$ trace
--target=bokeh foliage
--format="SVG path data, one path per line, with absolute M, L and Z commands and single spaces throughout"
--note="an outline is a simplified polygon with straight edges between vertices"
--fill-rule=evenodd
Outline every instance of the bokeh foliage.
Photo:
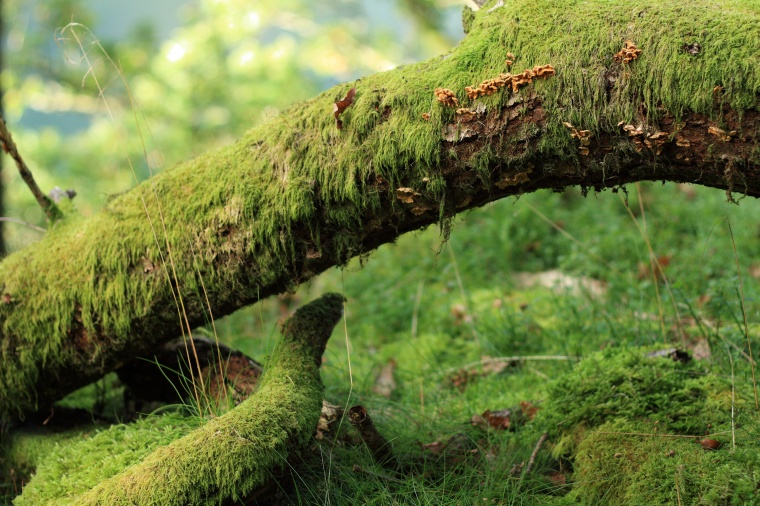
M 322 5 L 304 1 L 264 2 L 199 0 L 170 2 L 168 7 L 147 6 L 143 20 L 121 27 L 116 12 L 85 0 L 58 0 L 50 2 L 24 2 L 13 0 L 4 3 L 6 67 L 1 74 L 6 118 L 20 148 L 44 192 L 56 186 L 76 189 L 78 210 L 87 215 L 97 210 L 110 196 L 125 191 L 153 172 L 211 148 L 232 142 L 246 130 L 278 114 L 281 109 L 332 85 L 425 58 L 449 48 L 461 33 L 458 22 L 460 7 L 444 0 L 400 0 L 383 5 L 359 0 L 343 0 Z M 3 178 L 8 198 L 6 214 L 42 226 L 44 218 L 8 160 Z M 39 233 L 16 225 L 5 227 L 11 252 L 39 238 Z M 168 29 L 163 18 L 177 17 L 178 25 Z

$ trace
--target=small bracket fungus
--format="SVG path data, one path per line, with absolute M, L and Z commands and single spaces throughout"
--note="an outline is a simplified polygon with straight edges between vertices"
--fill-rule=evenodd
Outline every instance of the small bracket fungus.
M 529 174 L 533 171 L 533 166 L 529 165 L 525 171 L 512 174 L 505 175 L 498 181 L 494 185 L 501 189 L 506 188 L 510 186 L 514 186 L 529 181 Z
M 448 89 L 444 88 L 437 88 L 433 91 L 438 101 L 446 106 L 451 107 L 458 107 L 459 104 L 454 92 Z
M 415 191 L 411 188 L 406 187 L 402 187 L 396 189 L 396 195 L 397 199 L 404 203 L 409 204 L 414 203 L 414 197 L 421 195 Z
M 654 151 L 655 155 L 661 154 L 663 147 L 669 140 L 670 133 L 664 131 L 660 131 L 653 133 L 649 133 L 640 125 L 636 127 L 621 121 L 618 125 L 622 127 L 632 139 L 636 146 L 636 150 L 640 152 L 645 147 Z M 679 137 L 676 142 L 678 146 L 689 146 L 688 141 L 681 141 Z
M 633 60 L 637 59 L 642 52 L 642 50 L 638 49 L 633 41 L 627 40 L 624 44 L 622 50 L 616 53 L 613 57 L 615 61 L 620 62 L 624 64 L 628 63 Z
M 464 122 L 468 122 L 473 121 L 476 117 L 476 111 L 468 108 L 460 108 L 456 110 L 457 118 Z
M 589 153 L 588 147 L 590 143 L 591 131 L 589 130 L 579 130 L 574 127 L 571 123 L 567 122 L 563 122 L 563 125 L 567 128 L 571 130 L 571 137 L 579 139 L 580 142 L 579 151 L 582 155 L 587 156 Z
M 473 100 L 482 95 L 490 95 L 498 91 L 505 86 L 510 85 L 513 93 L 517 93 L 521 86 L 532 83 L 534 79 L 545 79 L 554 75 L 556 72 L 552 66 L 548 64 L 546 65 L 537 65 L 531 69 L 526 69 L 518 74 L 502 73 L 492 79 L 487 79 L 481 83 L 476 87 L 466 86 L 464 90 L 469 98 Z
M 729 142 L 733 137 L 737 135 L 737 131 L 732 131 L 728 132 L 720 128 L 713 126 L 708 126 L 708 133 L 717 137 L 720 141 L 725 142 Z
M 470 99 L 474 100 L 483 95 L 490 95 L 494 93 L 504 86 L 510 85 L 514 94 L 518 91 L 520 87 L 532 83 L 534 79 L 543 79 L 555 75 L 556 72 L 550 63 L 542 66 L 536 66 L 532 69 L 527 69 L 520 74 L 502 73 L 495 78 L 484 81 L 476 87 L 465 87 L 465 91 Z

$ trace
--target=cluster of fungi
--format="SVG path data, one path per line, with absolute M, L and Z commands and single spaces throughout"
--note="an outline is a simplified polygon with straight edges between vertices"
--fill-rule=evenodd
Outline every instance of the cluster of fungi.
M 496 78 L 483 81 L 478 87 L 465 87 L 465 91 L 470 99 L 474 100 L 483 95 L 490 95 L 499 90 L 499 88 L 510 85 L 513 93 L 516 93 L 520 87 L 532 83 L 534 79 L 543 79 L 555 75 L 555 69 L 549 64 L 541 66 L 534 66 L 533 69 L 527 69 L 518 74 L 502 73 Z
M 553 76 L 556 72 L 552 65 L 548 64 L 542 66 L 537 65 L 518 74 L 505 73 L 501 73 L 496 78 L 485 80 L 476 87 L 465 87 L 465 91 L 470 99 L 474 100 L 483 95 L 490 95 L 496 92 L 501 88 L 509 85 L 515 94 L 520 87 L 532 83 L 534 79 L 543 79 Z M 450 107 L 458 107 L 459 103 L 454 91 L 444 88 L 435 88 L 434 93 L 437 100 L 444 105 Z M 456 114 L 474 114 L 471 110 L 464 108 L 458 108 Z M 511 65 L 512 61 L 508 58 L 507 65 Z M 511 53 L 507 56 L 515 57 Z
M 445 88 L 437 88 L 433 91 L 438 101 L 443 104 L 450 107 L 455 107 L 459 105 L 458 99 L 453 91 Z
M 580 143 L 579 150 L 580 154 L 584 155 L 588 155 L 589 152 L 588 147 L 590 143 L 591 131 L 589 130 L 579 130 L 572 125 L 571 123 L 567 122 L 563 122 L 563 125 L 571 131 L 571 137 L 579 139 Z
M 615 61 L 623 63 L 628 63 L 633 60 L 637 59 L 642 52 L 642 50 L 637 48 L 633 41 L 627 40 L 624 44 L 622 49 L 612 57 Z

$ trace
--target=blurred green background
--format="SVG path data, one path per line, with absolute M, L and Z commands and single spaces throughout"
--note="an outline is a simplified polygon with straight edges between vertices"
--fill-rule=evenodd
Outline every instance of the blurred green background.
M 279 110 L 338 83 L 433 56 L 452 46 L 462 36 L 460 7 L 455 0 L 342 0 L 318 4 L 301 0 L 274 2 L 232 0 L 100 1 L 96 0 L 8 1 L 3 2 L 3 50 L 5 58 L 2 79 L 4 114 L 22 153 L 45 193 L 56 186 L 76 189 L 78 211 L 88 215 L 101 207 L 109 195 L 123 192 L 156 170 L 233 140 L 249 128 L 278 114 Z M 8 159 L 2 181 L 6 191 L 6 215 L 42 226 L 45 220 Z M 39 232 L 7 222 L 4 234 L 10 252 L 39 239 Z

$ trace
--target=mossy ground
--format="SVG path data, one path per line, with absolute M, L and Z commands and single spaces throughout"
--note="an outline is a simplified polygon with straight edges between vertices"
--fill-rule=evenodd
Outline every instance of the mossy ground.
M 758 428 L 750 367 L 736 349 L 746 349 L 731 240 L 724 219 L 731 221 L 743 276 L 750 336 L 756 344 L 759 288 L 750 272 L 759 243 L 753 216 L 758 203 L 746 199 L 738 206 L 727 204 L 722 193 L 698 188 L 641 186 L 650 238 L 657 254 L 672 255 L 667 271 L 689 348 L 709 345 L 709 357 L 683 365 L 664 358 L 645 358 L 647 352 L 662 346 L 680 346 L 673 305 L 662 282 L 658 285 L 662 299 L 658 306 L 652 279 L 639 274 L 639 263 L 647 260 L 647 248 L 618 195 L 605 193 L 584 199 L 576 192 L 532 195 L 472 212 L 454 230 L 447 251 L 435 252 L 441 240 L 436 230 L 401 239 L 397 245 L 381 249 L 361 270 L 357 265 L 329 274 L 301 289 L 294 302 L 269 301 L 215 322 L 222 340 L 259 358 L 272 347 L 280 312 L 327 289 L 339 289 L 348 297 L 346 328 L 351 348 L 349 372 L 345 330 L 340 325 L 328 347 L 323 368 L 328 400 L 341 404 L 364 404 L 403 461 L 418 467 L 411 477 L 396 476 L 376 466 L 362 445 L 326 443 L 296 459 L 294 476 L 283 483 L 285 502 L 305 504 L 372 502 L 377 503 L 457 504 L 485 498 L 493 504 L 543 503 L 676 504 L 744 504 L 756 502 Z M 525 288 L 516 283 L 514 272 L 554 269 L 607 282 L 603 298 L 540 287 Z M 483 432 L 469 425 L 471 415 L 516 406 L 521 400 L 535 403 L 541 408 L 534 420 L 515 432 Z M 576 361 L 527 361 L 496 374 L 483 374 L 459 389 L 450 380 L 450 373 L 483 356 L 578 356 Z M 452 448 L 453 459 L 422 453 L 418 443 L 444 442 L 461 433 L 474 455 L 464 459 Z M 397 361 L 395 389 L 388 398 L 371 392 L 380 370 L 391 358 Z M 512 466 L 527 461 L 542 432 L 550 433 L 530 476 L 511 476 Z M 692 438 L 663 436 L 702 436 L 707 431 L 723 445 L 716 451 L 706 451 Z M 557 232 L 531 211 L 531 206 L 561 223 L 577 242 Z M 137 427 L 110 430 L 159 441 L 163 438 Z M 91 468 L 100 460 L 94 451 L 81 455 L 75 449 L 68 459 L 84 459 Z M 36 458 L 56 470 L 60 459 Z M 67 455 L 74 447 L 59 446 L 53 455 Z M 664 337 L 658 316 L 661 305 L 666 324 Z M 734 433 L 731 429 L 732 384 L 734 388 Z M 638 209 L 636 190 L 632 188 L 631 209 Z M 105 432 L 102 444 L 114 448 Z

